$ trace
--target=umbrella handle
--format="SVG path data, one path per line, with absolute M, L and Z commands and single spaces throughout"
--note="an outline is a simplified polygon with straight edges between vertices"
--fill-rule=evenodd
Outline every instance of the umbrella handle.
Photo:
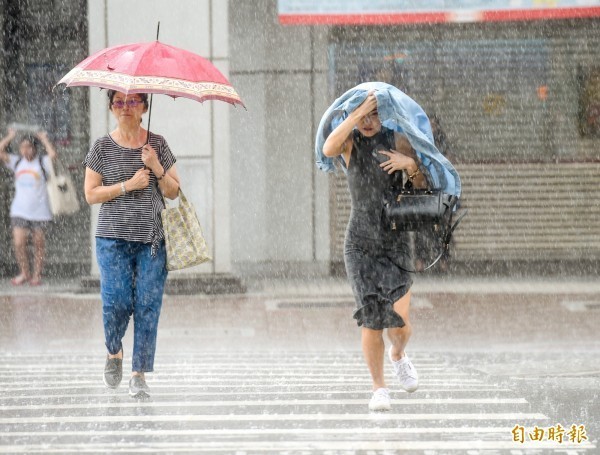
M 150 127 L 151 114 L 152 106 L 152 100 L 153 96 L 151 93 L 150 96 L 149 111 L 148 109 L 149 114 L 147 130 L 147 136 L 146 141 L 144 145 L 146 145 L 149 143 Z M 148 167 L 144 165 L 144 169 L 148 169 Z
M 153 94 L 150 94 L 150 100 L 148 114 L 149 114 L 148 121 L 147 132 L 147 136 L 145 145 L 148 144 L 149 140 L 150 128 L 151 115 L 152 107 Z
M 151 118 L 152 104 L 153 94 L 150 94 L 150 98 L 149 109 L 148 113 L 149 113 L 148 121 L 147 134 L 146 144 L 145 145 L 149 143 L 150 125 Z M 160 21 L 158 21 L 157 26 L 157 30 L 156 39 L 158 42 L 160 26 Z

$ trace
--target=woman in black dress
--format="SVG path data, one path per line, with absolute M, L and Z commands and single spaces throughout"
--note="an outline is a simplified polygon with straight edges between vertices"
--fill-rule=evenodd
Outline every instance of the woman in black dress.
M 383 372 L 385 345 L 382 332 L 386 328 L 391 344 L 388 354 L 401 387 L 409 393 L 418 389 L 418 376 L 415 368 L 405 351 L 412 332 L 409 314 L 412 278 L 408 270 L 412 268 L 409 233 L 389 232 L 382 220 L 382 202 L 384 193 L 401 177 L 404 183 L 416 188 L 428 188 L 426 172 L 405 136 L 383 126 L 377 113 L 377 101 L 373 92 L 369 92 L 367 98 L 354 110 L 329 134 L 323 146 L 323 154 L 327 157 L 342 157 L 346 166 L 352 209 L 345 240 L 345 265 L 357 305 L 354 317 L 362 328 L 362 350 L 373 381 L 373 395 L 369 403 L 369 410 L 387 410 L 391 408 L 390 399 Z

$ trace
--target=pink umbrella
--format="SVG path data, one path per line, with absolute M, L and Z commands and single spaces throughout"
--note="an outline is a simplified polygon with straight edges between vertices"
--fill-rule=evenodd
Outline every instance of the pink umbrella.
M 219 100 L 244 106 L 238 94 L 222 73 L 209 61 L 192 52 L 162 43 L 157 40 L 152 42 L 119 45 L 101 50 L 88 57 L 66 74 L 58 83 L 67 86 L 93 86 L 120 91 L 126 94 L 133 93 L 155 93 L 188 98 L 202 102 L 208 100 Z

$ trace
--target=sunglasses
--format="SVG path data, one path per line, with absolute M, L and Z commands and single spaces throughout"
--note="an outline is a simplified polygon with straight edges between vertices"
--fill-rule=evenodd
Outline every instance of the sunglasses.
M 112 104 L 115 108 L 120 109 L 124 108 L 126 104 L 129 108 L 134 108 L 138 106 L 139 105 L 145 103 L 141 100 L 133 99 L 131 99 L 126 101 L 118 100 L 113 102 Z

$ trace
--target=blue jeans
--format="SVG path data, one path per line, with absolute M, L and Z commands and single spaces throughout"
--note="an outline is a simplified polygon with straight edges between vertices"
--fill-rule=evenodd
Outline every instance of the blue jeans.
M 155 257 L 150 256 L 152 245 L 116 239 L 96 237 L 96 253 L 100 271 L 101 293 L 103 305 L 103 318 L 106 346 L 110 354 L 117 354 L 122 348 L 122 341 L 132 314 L 134 323 L 134 343 L 132 357 L 132 371 L 141 372 L 152 372 L 156 348 L 157 330 L 167 272 L 166 265 L 166 249 L 162 241 Z

